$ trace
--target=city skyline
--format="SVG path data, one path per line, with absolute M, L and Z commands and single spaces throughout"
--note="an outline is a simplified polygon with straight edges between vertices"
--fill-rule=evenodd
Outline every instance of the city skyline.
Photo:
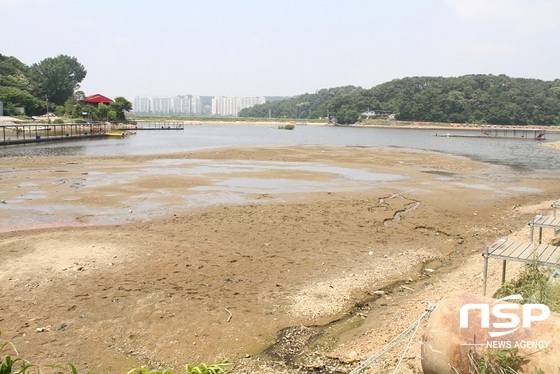
M 237 116 L 240 110 L 246 108 L 265 103 L 266 99 L 262 96 L 257 97 L 233 96 L 204 96 L 187 94 L 168 97 L 157 97 L 137 96 L 132 100 L 133 104 L 133 108 L 132 113 L 140 115 L 152 114 L 159 115 L 184 115 L 182 116 L 197 115 L 232 116 Z M 211 97 L 210 101 L 205 103 L 203 98 L 207 99 Z

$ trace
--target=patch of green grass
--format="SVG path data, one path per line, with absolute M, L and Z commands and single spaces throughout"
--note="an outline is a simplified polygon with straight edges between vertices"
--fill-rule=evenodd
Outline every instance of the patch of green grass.
M 527 357 L 519 355 L 517 348 L 503 349 L 496 351 L 479 351 L 473 348 L 470 351 L 468 355 L 470 365 L 469 366 L 469 374 L 517 374 L 521 368 L 521 366 L 528 362 Z
M 515 294 L 520 294 L 524 298 L 523 302 L 539 303 L 547 305 L 551 311 L 560 312 L 560 283 L 553 281 L 549 282 L 549 278 L 552 273 L 549 269 L 545 269 L 539 268 L 534 262 L 526 266 L 518 278 L 510 282 L 505 282 L 495 295 L 495 299 Z
M 293 130 L 295 127 L 296 126 L 292 124 L 288 124 L 286 125 L 282 125 L 278 126 L 278 129 L 291 130 Z
M 29 363 L 29 361 L 23 359 L 18 357 L 18 353 L 16 347 L 10 342 L 3 342 L 0 346 L 0 354 L 3 354 L 0 358 L 0 374 L 10 374 L 14 373 L 21 374 L 28 372 L 28 370 L 35 367 L 35 366 Z
M 32 372 L 35 373 L 42 373 L 43 371 L 41 367 L 30 363 L 29 361 L 19 357 L 16 347 L 10 342 L 0 342 L 0 374 L 24 374 Z M 196 366 L 186 365 L 183 371 L 176 372 L 171 369 L 150 369 L 142 367 L 130 370 L 125 374 L 173 374 L 177 373 L 188 374 L 232 374 L 226 368 L 233 364 L 225 360 L 220 362 L 212 364 L 208 364 L 202 363 Z M 66 373 L 79 374 L 77 369 L 72 363 L 59 363 L 57 364 L 44 366 L 44 368 L 53 370 L 58 374 Z M 87 373 L 92 374 L 92 372 Z
M 192 366 L 187 364 L 183 373 L 186 374 L 226 374 L 231 373 L 225 368 L 233 364 L 225 360 L 217 363 L 212 364 L 208 364 L 202 363 L 196 366 Z M 175 374 L 174 370 L 168 369 L 162 369 L 164 370 L 157 369 L 137 368 L 129 371 L 125 374 Z
M 197 366 L 193 366 L 187 365 L 185 373 L 188 374 L 225 374 L 230 372 L 225 370 L 225 366 L 226 367 L 232 364 L 227 361 L 223 361 L 218 363 L 207 365 L 202 363 Z

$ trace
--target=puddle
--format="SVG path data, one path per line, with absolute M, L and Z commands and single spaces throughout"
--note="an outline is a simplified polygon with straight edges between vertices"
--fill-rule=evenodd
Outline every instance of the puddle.
M 468 183 L 462 183 L 458 182 L 456 183 L 452 183 L 455 185 L 478 190 L 492 191 L 497 192 L 502 192 L 490 186 L 484 184 Z
M 450 172 L 438 170 L 424 170 L 423 173 L 438 175 L 439 176 L 444 177 L 447 179 L 452 179 L 457 177 L 457 173 Z
M 368 182 L 383 182 L 401 180 L 407 178 L 399 174 L 377 173 L 364 169 L 347 168 L 315 163 L 297 162 L 250 161 L 235 161 L 227 162 L 223 161 L 201 160 L 155 160 L 151 162 L 165 166 L 191 166 L 187 168 L 145 168 L 144 170 L 150 173 L 164 175 L 166 174 L 181 175 L 181 172 L 188 171 L 188 175 L 193 176 L 207 176 L 213 174 L 254 173 L 266 171 L 302 171 L 328 174 L 351 180 Z
M 503 190 L 500 190 L 491 186 L 483 184 L 469 183 L 462 183 L 458 182 L 452 184 L 456 185 L 479 190 L 490 191 L 501 194 L 507 193 L 508 191 L 513 192 L 537 193 L 542 190 L 538 188 L 529 187 L 517 186 L 512 186 L 508 187 Z
M 542 190 L 538 188 L 526 187 L 517 187 L 513 186 L 515 187 L 508 187 L 507 190 L 510 191 L 518 192 L 537 193 L 542 191 Z
M 319 163 L 266 161 L 175 159 L 151 160 L 138 165 L 111 166 L 99 165 L 85 171 L 78 177 L 56 180 L 55 186 L 63 185 L 70 190 L 63 198 L 52 203 L 52 193 L 40 190 L 29 191 L 10 201 L 10 213 L 14 218 L 5 220 L 0 231 L 18 226 L 24 222 L 26 226 L 34 222 L 43 227 L 50 218 L 54 226 L 67 225 L 101 225 L 125 223 L 137 220 L 149 220 L 174 212 L 221 204 L 241 204 L 271 202 L 283 202 L 287 194 L 364 190 L 375 188 L 382 183 L 407 179 L 404 175 L 377 172 L 367 169 L 342 167 Z M 146 177 L 161 179 L 160 188 L 150 190 L 138 189 L 139 183 Z M 138 191 L 124 200 L 114 199 L 122 195 L 119 190 Z M 177 178 L 200 179 L 194 184 L 177 184 Z M 36 188 L 41 187 L 36 182 L 19 183 L 17 187 Z M 96 201 L 88 204 L 90 194 L 97 197 Z M 51 198 L 48 203 L 38 201 L 47 197 Z M 170 183 L 166 186 L 166 177 L 170 178 Z M 28 218 L 15 218 L 17 214 Z M 114 191 L 105 191 L 108 186 Z M 104 196 L 107 200 L 98 200 Z M 263 201 L 262 196 L 268 196 Z
M 311 181 L 279 178 L 275 179 L 249 178 L 232 178 L 218 183 L 214 186 L 201 186 L 193 188 L 193 190 L 202 191 L 226 191 L 242 193 L 289 193 L 318 192 L 328 190 L 347 191 L 349 190 L 362 189 L 357 186 L 344 186 L 339 183 L 335 182 Z
M 23 182 L 17 185 L 18 188 L 30 187 L 34 187 L 38 186 L 38 184 L 33 182 Z
M 12 204 L 14 202 L 18 202 L 28 200 L 43 199 L 47 197 L 47 195 L 46 191 L 39 190 L 35 190 L 33 191 L 28 191 L 27 194 L 18 196 L 18 199 L 11 200 Z

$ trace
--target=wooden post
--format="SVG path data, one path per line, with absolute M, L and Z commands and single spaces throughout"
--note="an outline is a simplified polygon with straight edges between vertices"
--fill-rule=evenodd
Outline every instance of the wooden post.
M 484 257 L 483 280 L 484 281 L 483 288 L 483 296 L 486 296 L 487 283 L 488 269 L 488 256 L 489 256 L 488 252 L 488 248 L 487 246 L 483 255 Z
M 533 217 L 530 222 L 531 229 L 530 238 L 531 244 L 534 240 L 534 223 L 535 217 Z
M 502 276 L 502 280 L 501 284 L 503 285 L 505 283 L 506 275 L 506 267 L 507 261 L 505 260 L 503 260 Z

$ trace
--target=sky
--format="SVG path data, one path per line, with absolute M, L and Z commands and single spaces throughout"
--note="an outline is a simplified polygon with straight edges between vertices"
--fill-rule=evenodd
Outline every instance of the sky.
M 88 72 L 80 88 L 87 95 L 98 93 L 112 98 L 123 96 L 131 101 L 136 97 L 170 97 L 189 94 L 211 96 L 293 96 L 328 88 L 351 85 L 367 88 L 399 78 L 415 76 L 459 76 L 469 74 L 503 74 L 513 77 L 552 80 L 560 78 L 560 0 L 206 0 L 0 0 L 0 54 L 16 57 L 28 66 L 47 58 L 65 55 L 76 57 Z

